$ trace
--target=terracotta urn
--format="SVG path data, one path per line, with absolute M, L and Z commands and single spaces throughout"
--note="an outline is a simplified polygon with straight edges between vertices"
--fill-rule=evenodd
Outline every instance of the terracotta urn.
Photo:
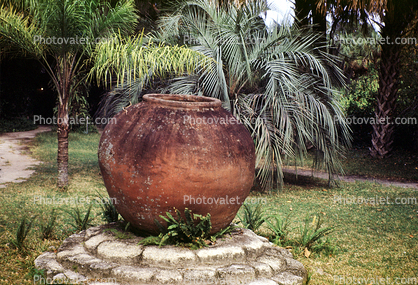
M 229 225 L 247 196 L 253 183 L 255 167 L 255 152 L 253 140 L 246 128 L 235 119 L 232 114 L 221 107 L 221 101 L 213 98 L 189 95 L 148 94 L 143 96 L 143 101 L 126 109 L 115 116 L 113 122 L 106 126 L 100 140 L 98 155 L 101 172 L 109 195 L 113 200 L 118 211 L 124 219 L 140 230 L 155 234 L 159 233 L 154 218 L 164 224 L 159 215 L 165 216 L 167 212 L 174 213 L 174 208 L 179 209 L 182 214 L 185 208 L 189 208 L 194 213 L 204 215 L 210 213 L 214 233 Z

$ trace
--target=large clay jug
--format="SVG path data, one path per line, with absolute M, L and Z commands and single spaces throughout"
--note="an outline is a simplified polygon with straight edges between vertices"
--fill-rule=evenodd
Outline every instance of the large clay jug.
M 203 96 L 182 95 L 150 94 L 143 96 L 143 101 L 122 111 L 113 118 L 113 122 L 107 125 L 101 137 L 98 154 L 100 167 L 106 188 L 118 211 L 124 219 L 140 230 L 155 234 L 159 232 L 154 219 L 164 222 L 159 216 L 178 209 L 183 213 L 185 208 L 189 208 L 194 213 L 204 215 L 210 213 L 214 233 L 229 225 L 247 196 L 253 183 L 255 167 L 255 156 L 254 143 L 247 129 L 234 118 L 231 113 L 222 108 L 220 100 Z

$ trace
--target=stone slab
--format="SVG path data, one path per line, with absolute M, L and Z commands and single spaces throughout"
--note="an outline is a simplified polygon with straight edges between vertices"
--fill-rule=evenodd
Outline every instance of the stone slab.
M 201 263 L 210 264 L 222 264 L 242 262 L 245 261 L 246 256 L 243 248 L 238 246 L 219 246 L 221 247 L 206 248 L 200 249 L 195 252 Z
M 278 285 L 278 283 L 272 280 L 264 278 L 260 279 L 258 279 L 252 282 L 247 284 L 248 285 Z
M 280 285 L 302 285 L 304 280 L 304 278 L 297 276 L 287 272 L 283 272 L 279 274 L 271 278 L 271 279 L 275 281 Z
M 184 266 L 190 265 L 194 265 L 197 263 L 197 259 L 196 254 L 192 251 L 188 249 L 183 248 L 163 247 L 159 248 L 158 246 L 145 246 L 142 256 L 142 264 L 155 265 L 174 267 L 181 263 Z
M 91 237 L 85 241 L 84 246 L 87 250 L 91 252 L 95 252 L 95 251 L 100 244 L 106 241 L 110 241 L 115 239 L 107 233 L 100 233 L 102 234 L 98 234 Z
M 97 248 L 97 256 L 105 260 L 113 262 L 117 262 L 127 264 L 137 264 L 140 262 L 140 258 L 143 251 L 143 246 L 138 245 L 117 240 L 106 241 L 101 243 Z

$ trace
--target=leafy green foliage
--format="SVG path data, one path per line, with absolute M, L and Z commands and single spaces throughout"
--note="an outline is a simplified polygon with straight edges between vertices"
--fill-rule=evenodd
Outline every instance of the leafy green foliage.
M 216 238 L 228 233 L 233 230 L 234 226 L 230 226 L 211 236 L 210 231 L 212 230 L 211 217 L 209 213 L 205 216 L 193 214 L 187 207 L 184 212 L 185 218 L 184 220 L 179 210 L 175 208 L 176 218 L 168 212 L 166 212 L 166 217 L 159 215 L 167 224 L 165 228 L 157 219 L 155 222 L 161 233 L 157 236 L 151 236 L 144 239 L 139 243 L 143 245 L 148 245 L 155 244 L 160 246 L 165 245 L 187 246 L 193 249 L 201 248 L 207 246 L 211 241 L 214 242 Z
M 301 247 L 311 250 L 314 244 L 324 237 L 330 234 L 334 231 L 334 227 L 322 227 L 322 224 L 320 215 L 316 216 L 316 214 L 313 218 L 312 222 L 310 222 L 310 218 L 308 216 L 305 220 L 304 225 L 300 227 L 300 236 L 298 242 Z
M 351 30 L 350 32 L 344 31 L 340 31 L 336 36 L 336 42 L 338 45 L 340 54 L 346 59 L 346 65 L 350 65 L 353 60 L 362 60 L 366 61 L 375 60 L 377 54 L 380 50 L 379 43 L 381 37 L 374 29 L 370 24 L 366 24 L 367 26 L 367 33 L 364 33 L 364 30 L 358 29 Z
M 379 86 L 378 77 L 378 72 L 371 63 L 368 68 L 368 73 L 352 81 L 349 87 L 342 97 L 340 97 L 340 102 L 347 116 L 368 117 L 372 116 L 374 112 L 374 108 L 375 100 L 378 90 Z
M 142 34 L 135 37 L 129 38 L 124 38 L 120 36 L 116 36 L 113 40 L 102 43 L 97 46 L 93 54 L 94 65 L 89 73 L 91 77 L 95 76 L 98 81 L 110 86 L 112 83 L 112 76 L 116 75 L 116 86 L 104 96 L 100 103 L 99 109 L 96 115 L 100 117 L 112 117 L 126 107 L 138 103 L 147 88 L 153 89 L 159 85 L 168 85 L 160 83 L 176 75 L 179 76 L 192 73 L 197 69 L 204 69 L 212 59 L 197 51 L 192 50 L 184 46 L 175 45 L 169 46 L 159 43 L 154 43 L 155 38 L 145 38 Z M 117 65 L 113 64 L 118 61 Z
M 27 218 L 28 217 L 23 217 L 20 223 L 16 233 L 16 237 L 12 242 L 13 245 L 20 250 L 22 250 L 24 247 L 24 242 L 31 229 L 33 223 L 34 217 L 28 221 Z
M 49 216 L 48 217 L 47 222 L 40 225 L 41 229 L 41 239 L 48 239 L 52 237 L 54 228 L 55 227 L 55 223 L 57 216 L 54 209 L 53 208 Z
M 27 131 L 32 130 L 37 128 L 37 126 L 31 120 L 24 118 L 14 118 L 10 119 L 1 119 L 0 122 L 0 133 L 5 132 L 12 132 Z
M 14 1 L 2 2 L 2 9 L 0 9 L 0 45 L 9 49 L 14 49 L 19 53 L 33 58 L 39 61 L 50 78 L 57 92 L 59 129 L 57 135 L 63 143 L 59 144 L 57 159 L 58 167 L 58 187 L 64 189 L 68 184 L 68 135 L 69 127 L 67 119 L 69 115 L 69 103 L 74 97 L 73 106 L 77 100 L 76 89 L 87 80 L 87 75 L 84 71 L 88 65 L 86 55 L 90 54 L 94 48 L 96 40 L 100 38 L 109 38 L 116 33 L 123 34 L 128 34 L 133 31 L 138 16 L 135 12 L 134 4 L 132 0 L 117 1 L 117 5 L 108 0 L 68 0 L 64 1 L 56 0 L 52 1 L 32 0 L 30 1 L 21 1 L 20 5 L 15 5 Z M 86 101 L 78 101 L 85 105 Z M 83 37 L 82 41 L 76 40 Z M 85 95 L 80 93 L 79 97 Z M 51 44 L 50 39 L 54 39 Z
M 243 208 L 243 212 L 242 216 L 238 216 L 240 223 L 245 227 L 243 228 L 249 229 L 256 232 L 265 221 L 264 212 L 262 208 L 262 204 L 260 203 L 243 203 L 242 208 Z
M 81 211 L 78 207 L 76 208 L 71 211 L 67 211 L 73 219 L 75 223 L 71 223 L 71 224 L 77 232 L 78 231 L 86 230 L 88 227 L 92 226 L 91 221 L 94 218 L 90 217 L 90 213 L 91 215 L 92 204 L 90 204 L 88 209 L 83 218 Z

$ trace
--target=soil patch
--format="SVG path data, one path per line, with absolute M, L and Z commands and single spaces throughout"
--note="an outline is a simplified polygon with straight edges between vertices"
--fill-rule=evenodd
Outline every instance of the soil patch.
M 29 148 L 27 145 L 38 133 L 51 131 L 51 127 L 45 126 L 41 126 L 34 130 L 22 132 L 4 133 L 0 135 L 0 188 L 4 188 L 8 186 L 5 183 L 15 182 L 13 183 L 23 182 L 33 174 L 34 170 L 29 168 L 42 163 L 29 156 Z

